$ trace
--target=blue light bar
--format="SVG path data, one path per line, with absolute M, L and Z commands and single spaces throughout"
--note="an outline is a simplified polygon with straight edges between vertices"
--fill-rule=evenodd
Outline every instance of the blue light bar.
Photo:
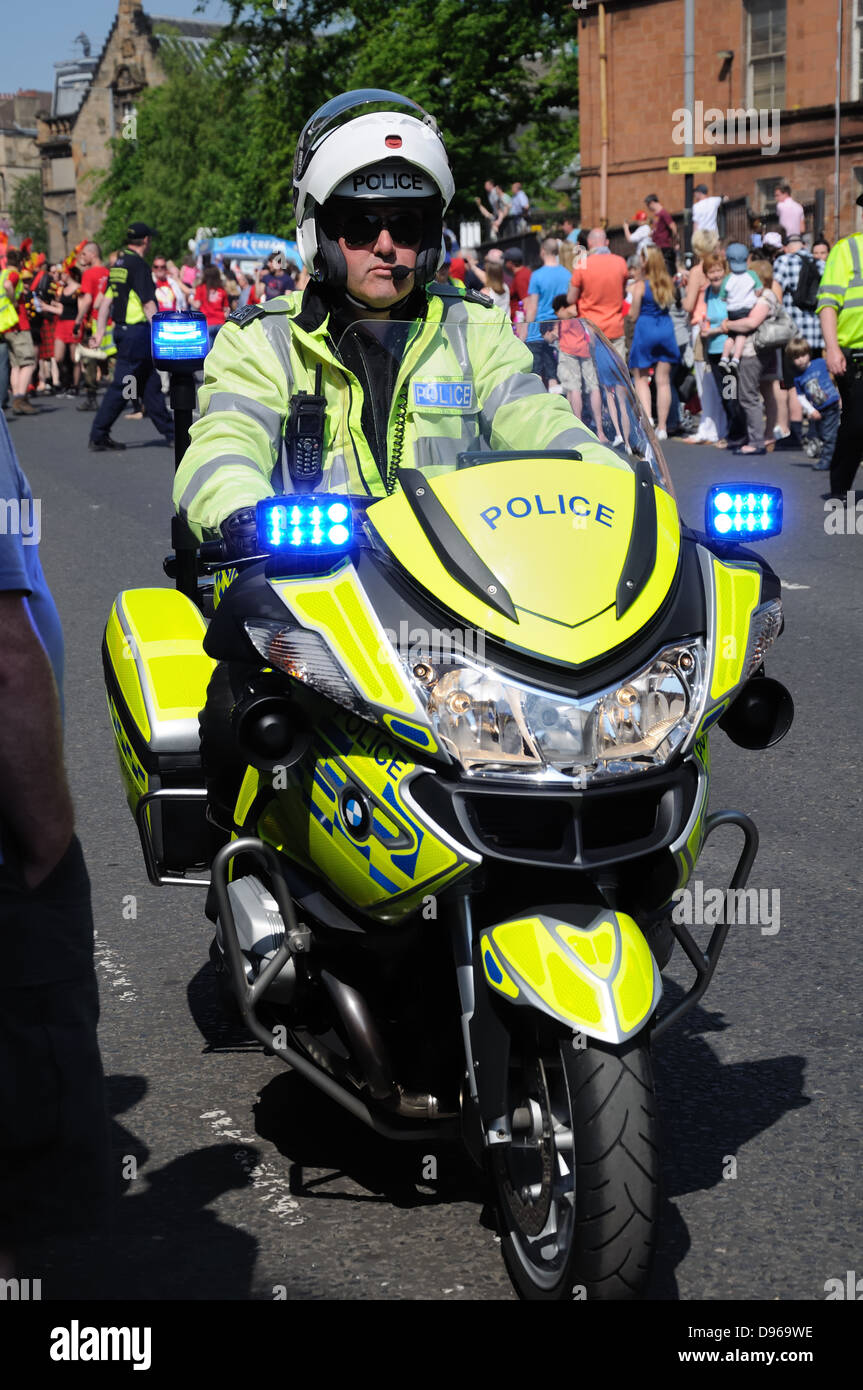
M 167 370 L 179 362 L 202 361 L 208 352 L 208 334 L 205 316 L 200 311 L 163 311 L 155 314 L 151 324 L 151 340 L 153 360 L 158 367 Z
M 353 518 L 349 499 L 335 494 L 310 494 L 277 496 L 258 502 L 256 515 L 259 550 L 282 554 L 291 553 L 308 555 L 344 553 L 353 544 Z
M 728 483 L 714 486 L 708 490 L 706 504 L 706 531 L 713 538 L 734 542 L 762 540 L 779 534 L 782 529 L 783 497 L 781 488 L 748 483 Z

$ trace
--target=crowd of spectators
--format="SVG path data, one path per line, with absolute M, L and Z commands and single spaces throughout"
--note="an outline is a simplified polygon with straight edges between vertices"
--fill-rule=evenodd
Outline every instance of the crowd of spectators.
M 482 289 L 502 306 L 501 268 L 514 331 L 528 342 L 537 373 L 550 391 L 565 391 L 578 413 L 591 417 L 590 398 L 597 389 L 577 320 L 599 327 L 630 369 L 637 393 L 660 438 L 683 433 L 693 442 L 750 454 L 786 448 L 802 449 L 822 471 L 829 469 L 838 418 L 838 393 L 822 360 L 824 341 L 814 305 L 829 245 L 821 235 L 806 235 L 804 210 L 786 183 L 776 186 L 775 197 L 781 231 L 766 232 L 759 221 L 753 221 L 749 243 L 720 239 L 719 218 L 725 198 L 701 184 L 694 189 L 691 252 L 684 257 L 680 227 L 655 194 L 647 194 L 644 205 L 621 229 L 631 250 L 628 260 L 612 251 L 605 229 L 581 230 L 574 215 L 565 215 L 539 246 L 539 265 L 528 269 L 519 246 L 493 245 L 481 264 L 475 252 L 464 250 L 448 260 L 445 275 L 471 289 Z M 476 199 L 488 222 L 487 235 L 495 244 L 517 236 L 506 221 L 510 207 L 499 185 L 486 181 L 485 200 Z
M 44 253 L 35 253 L 28 241 L 20 247 L 0 246 L 0 406 L 14 417 L 37 414 L 39 400 L 52 396 L 80 397 L 79 410 L 96 411 L 96 391 L 110 379 L 115 351 L 109 317 L 108 332 L 97 347 L 93 341 L 97 317 L 118 252 L 111 252 L 103 265 L 100 245 L 88 240 L 80 242 L 63 262 L 49 263 Z M 232 309 L 265 301 L 304 285 L 308 276 L 278 251 L 256 267 L 231 261 L 227 265 L 189 254 L 180 266 L 163 254 L 154 255 L 151 266 L 159 311 L 198 309 L 206 318 L 210 347 Z M 133 399 L 127 412 L 131 418 L 141 418 L 141 404 Z
M 489 179 L 477 204 L 486 224 L 487 254 L 460 248 L 452 231 L 445 232 L 446 258 L 437 278 L 482 293 L 510 315 L 514 332 L 528 343 L 537 373 L 550 391 L 566 393 L 577 410 L 590 412 L 590 397 L 596 387 L 576 321 L 582 320 L 601 330 L 631 371 L 637 393 L 660 438 L 684 432 L 692 441 L 752 454 L 775 448 L 803 448 L 820 468 L 828 469 L 835 436 L 831 411 L 835 391 L 816 369 L 825 346 L 814 302 L 829 246 L 822 237 L 805 237 L 805 212 L 784 183 L 775 192 L 781 234 L 753 223 L 750 244 L 720 241 L 719 216 L 724 199 L 701 184 L 694 191 L 692 253 L 683 258 L 679 226 L 653 192 L 622 230 L 631 251 L 628 260 L 612 251 L 603 228 L 582 229 L 570 213 L 539 244 L 539 265 L 530 267 L 524 257 L 531 201 L 518 181 L 507 191 Z M 83 396 L 78 409 L 95 410 L 98 385 L 110 376 L 113 351 L 109 332 L 98 348 L 90 341 L 115 253 L 103 265 L 99 246 L 85 241 L 61 264 L 49 264 L 27 246 L 0 256 L 8 323 L 0 338 L 0 397 L 10 390 L 13 414 L 31 415 L 39 398 L 55 393 Z M 152 268 L 159 310 L 198 308 L 206 318 L 210 346 L 231 311 L 304 287 L 308 275 L 277 252 L 260 266 L 187 255 L 180 266 L 156 253 Z

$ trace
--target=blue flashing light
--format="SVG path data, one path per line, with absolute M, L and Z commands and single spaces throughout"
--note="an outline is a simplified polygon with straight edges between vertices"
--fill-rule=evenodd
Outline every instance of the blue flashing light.
M 348 500 L 326 498 L 310 494 L 306 496 L 280 496 L 268 498 L 257 504 L 257 531 L 260 550 L 288 554 L 327 554 L 340 553 L 350 548 L 353 541 L 352 511 Z
M 706 531 L 711 537 L 739 540 L 762 539 L 781 533 L 783 505 L 782 490 L 775 487 L 762 487 L 757 493 L 750 484 L 723 484 L 709 488 L 706 501 Z
M 154 362 L 160 368 L 169 370 L 178 363 L 201 362 L 208 353 L 208 334 L 205 316 L 200 311 L 163 311 L 155 314 L 151 323 L 151 345 Z

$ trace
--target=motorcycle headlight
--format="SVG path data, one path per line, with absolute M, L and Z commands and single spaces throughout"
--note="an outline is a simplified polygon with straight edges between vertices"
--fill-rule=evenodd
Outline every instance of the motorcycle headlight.
M 316 689 L 334 701 L 359 714 L 368 717 L 368 706 L 336 660 L 322 637 L 318 634 L 274 620 L 259 619 L 244 622 L 244 628 L 256 650 L 271 667 L 284 671 L 295 679 Z
M 407 663 L 438 740 L 471 776 L 499 777 L 513 772 L 557 780 L 564 778 L 584 784 L 661 765 L 682 747 L 697 725 L 705 698 L 705 654 L 702 640 L 695 639 L 664 648 L 647 666 L 627 679 L 577 701 L 519 684 L 493 670 L 459 658 L 435 664 L 431 658 L 414 654 Z

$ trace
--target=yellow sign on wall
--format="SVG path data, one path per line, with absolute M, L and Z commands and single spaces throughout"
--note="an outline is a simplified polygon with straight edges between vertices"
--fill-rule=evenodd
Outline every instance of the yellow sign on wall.
M 668 172 L 674 174 L 680 174 L 716 172 L 716 156 L 695 156 L 693 157 L 668 157 Z

